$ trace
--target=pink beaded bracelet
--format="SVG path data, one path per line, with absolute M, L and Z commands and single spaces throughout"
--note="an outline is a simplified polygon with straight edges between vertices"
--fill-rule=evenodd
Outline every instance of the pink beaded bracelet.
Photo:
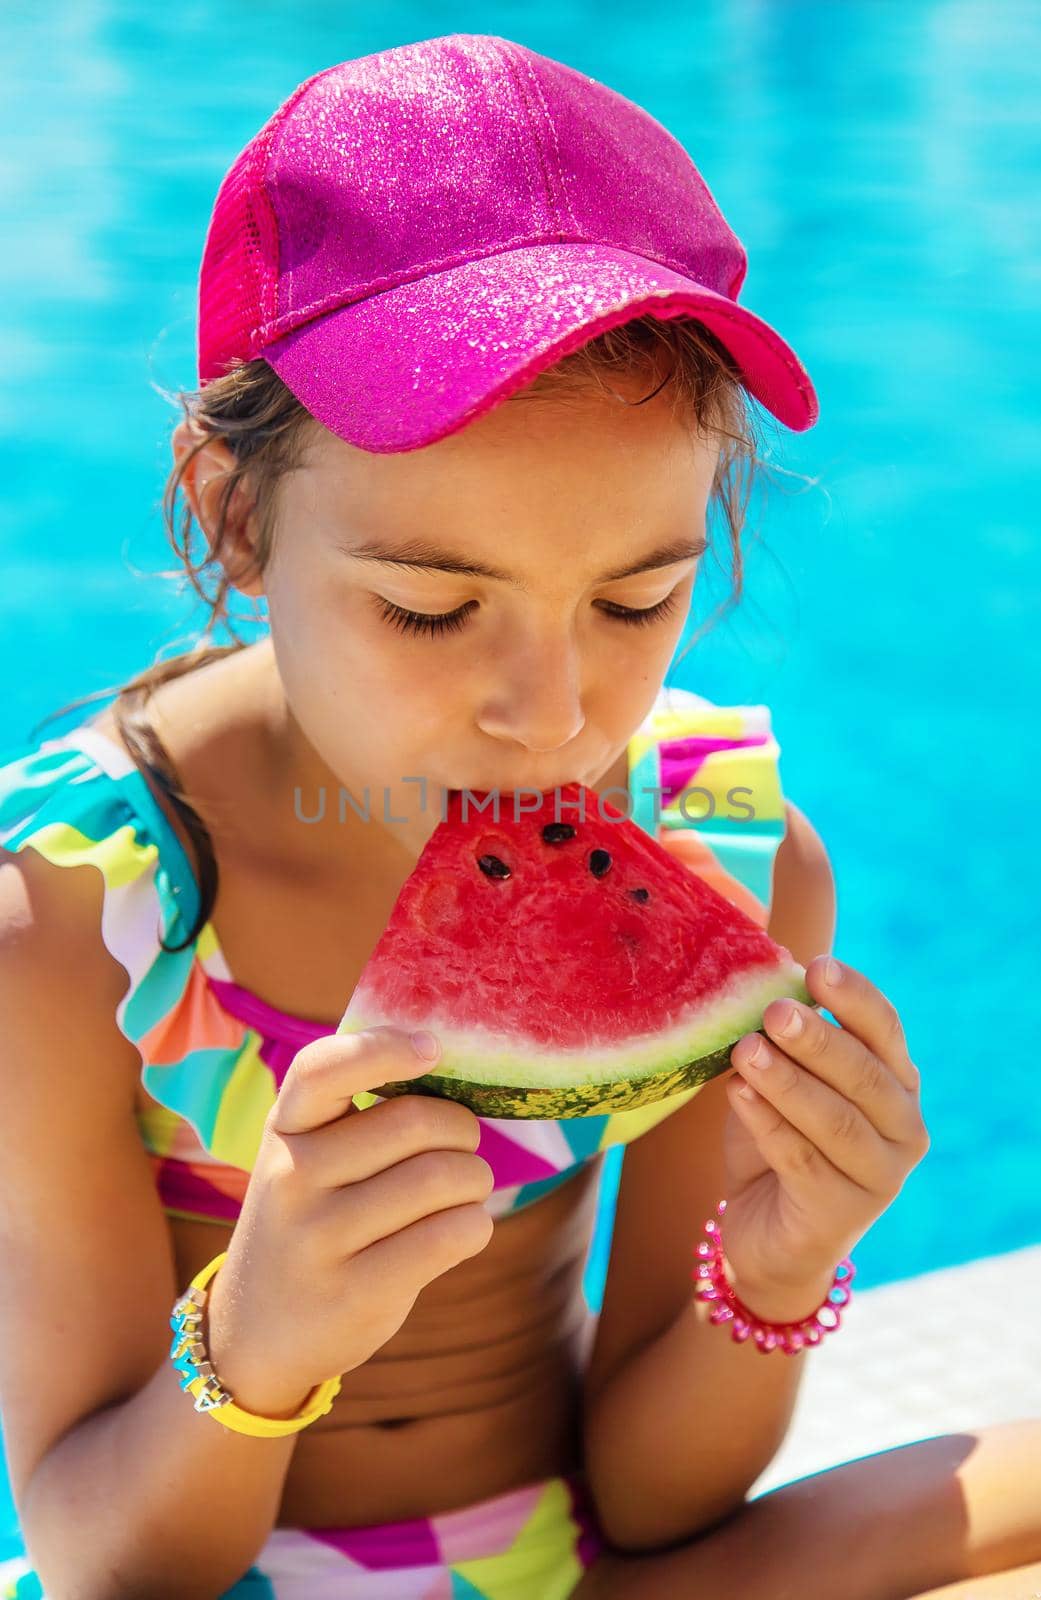
M 731 1335 L 736 1342 L 744 1342 L 751 1334 L 761 1353 L 768 1353 L 776 1348 L 787 1354 L 795 1354 L 806 1345 L 817 1345 L 826 1333 L 835 1331 L 841 1326 L 841 1310 L 851 1299 L 851 1284 L 856 1270 L 850 1258 L 844 1258 L 837 1267 L 833 1283 L 820 1307 L 810 1317 L 794 1323 L 772 1323 L 760 1319 L 738 1299 L 724 1273 L 724 1255 L 719 1224 L 711 1218 L 704 1226 L 711 1242 L 697 1244 L 696 1253 L 700 1259 L 692 1275 L 696 1281 L 695 1298 L 704 1301 L 720 1301 L 708 1318 L 714 1324 L 731 1323 Z M 716 1212 L 720 1220 L 725 1215 L 727 1201 L 721 1200 Z

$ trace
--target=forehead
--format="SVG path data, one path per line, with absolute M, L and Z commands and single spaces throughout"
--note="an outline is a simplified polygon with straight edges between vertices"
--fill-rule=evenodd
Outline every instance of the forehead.
M 492 576 L 505 593 L 562 593 L 627 576 L 650 582 L 677 581 L 679 563 L 695 560 L 704 548 L 708 505 L 720 452 L 719 436 L 701 434 L 658 397 L 643 408 L 604 400 L 587 407 L 553 397 L 548 403 L 503 404 L 453 435 L 419 450 L 384 454 L 366 452 L 321 429 L 308 469 L 297 475 L 292 500 L 283 503 L 284 514 L 363 583 L 390 576 L 449 579 Z
M 634 403 L 625 392 L 609 395 L 596 390 L 531 392 L 530 388 L 502 402 L 451 435 L 414 451 L 377 453 L 362 450 L 315 423 L 301 464 L 312 473 L 320 493 L 358 511 L 366 506 L 374 512 L 431 508 L 440 503 L 458 509 L 471 500 L 494 509 L 498 492 L 534 510 L 542 500 L 548 505 L 563 498 L 637 499 L 649 493 L 659 498 L 707 496 L 719 461 L 721 438 L 678 412 L 665 390 L 643 404 Z M 646 394 L 645 383 L 627 386 L 630 393 Z

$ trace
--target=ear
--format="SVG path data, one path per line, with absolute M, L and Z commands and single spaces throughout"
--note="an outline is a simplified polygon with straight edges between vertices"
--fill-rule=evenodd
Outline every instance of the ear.
M 220 499 L 227 475 L 237 464 L 233 452 L 224 440 L 210 437 L 192 421 L 182 420 L 174 430 L 171 442 L 177 464 L 201 441 L 205 441 L 187 464 L 181 478 L 181 485 L 194 517 L 205 536 L 212 554 L 216 554 L 215 547 Z M 232 586 L 247 596 L 258 597 L 264 594 L 264 582 L 256 564 L 256 521 L 255 506 L 246 482 L 240 481 L 232 495 L 225 521 L 224 535 L 218 558 Z

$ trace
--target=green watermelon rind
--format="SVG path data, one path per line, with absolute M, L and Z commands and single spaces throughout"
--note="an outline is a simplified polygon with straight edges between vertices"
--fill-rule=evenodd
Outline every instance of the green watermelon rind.
M 434 1013 L 410 1019 L 383 1015 L 365 1002 L 364 989 L 357 990 L 336 1032 L 346 1034 L 381 1025 L 431 1029 L 442 1043 L 442 1055 L 436 1070 L 413 1079 L 379 1085 L 375 1091 L 382 1099 L 413 1092 L 458 1100 L 480 1116 L 507 1119 L 548 1119 L 607 1114 L 636 1109 L 699 1086 L 731 1067 L 730 1052 L 739 1038 L 762 1027 L 763 1012 L 774 998 L 791 998 L 815 1008 L 805 982 L 805 969 L 795 962 L 772 961 L 764 967 L 745 968 L 735 974 L 671 1028 L 604 1048 L 570 1049 L 520 1062 L 510 1040 L 487 1030 L 459 1030 Z M 699 1009 L 708 1013 L 708 1020 L 697 1018 Z

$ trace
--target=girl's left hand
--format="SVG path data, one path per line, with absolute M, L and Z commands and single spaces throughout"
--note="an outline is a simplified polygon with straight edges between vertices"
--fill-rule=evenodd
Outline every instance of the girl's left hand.
M 839 982 L 827 982 L 828 956 L 819 956 L 806 968 L 806 984 L 813 999 L 840 1020 L 836 1027 L 811 1008 L 790 1000 L 772 1001 L 764 1013 L 763 1032 L 744 1036 L 731 1050 L 731 1061 L 740 1073 L 727 1083 L 732 1112 L 725 1131 L 727 1208 L 720 1224 L 724 1253 L 733 1272 L 739 1298 L 746 1287 L 750 1307 L 786 1296 L 830 1280 L 836 1267 L 898 1195 L 906 1178 L 931 1147 L 919 1101 L 920 1074 L 909 1057 L 900 1017 L 888 999 L 857 970 L 837 964 Z M 743 1079 L 756 1091 L 754 1102 L 739 1097 Z M 801 1024 L 795 1032 L 784 1032 L 793 1017 Z

